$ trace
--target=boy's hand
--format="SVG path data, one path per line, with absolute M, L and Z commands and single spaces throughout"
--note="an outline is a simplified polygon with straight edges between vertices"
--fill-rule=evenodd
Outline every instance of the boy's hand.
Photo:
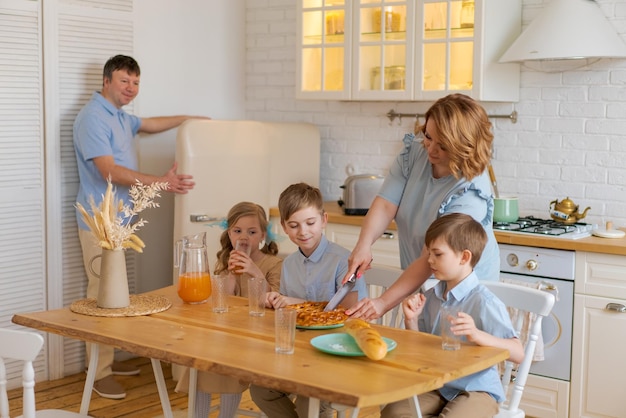
M 478 330 L 473 319 L 469 314 L 462 312 L 458 312 L 457 317 L 450 321 L 452 325 L 451 329 L 454 334 L 458 336 L 466 336 L 467 340 L 481 345 L 479 342 L 482 331 Z
M 270 307 L 274 309 L 285 307 L 292 304 L 301 303 L 305 301 L 302 299 L 294 298 L 285 296 L 277 292 L 272 291 L 267 293 L 266 298 L 266 307 Z
M 407 320 L 412 320 L 417 318 L 421 313 L 424 307 L 426 299 L 423 293 L 418 293 L 408 297 L 402 302 L 402 306 L 404 315 Z
M 417 320 L 423 309 L 426 299 L 423 293 L 418 293 L 408 297 L 402 302 L 402 306 L 403 312 L 405 319 L 405 325 L 407 329 L 418 330 Z

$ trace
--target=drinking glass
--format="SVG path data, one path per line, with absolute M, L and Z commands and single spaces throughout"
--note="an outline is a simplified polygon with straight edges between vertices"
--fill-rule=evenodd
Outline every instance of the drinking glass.
M 249 316 L 264 316 L 265 314 L 266 284 L 265 277 L 255 278 L 257 277 L 249 277 L 248 284 Z
M 228 312 L 228 300 L 227 287 L 228 275 L 213 275 L 211 279 L 212 281 L 212 311 L 216 313 L 223 313 Z
M 251 249 L 249 241 L 247 240 L 238 239 L 235 243 L 234 248 L 235 251 L 239 251 L 244 253 L 249 257 L 251 253 Z M 237 269 L 239 268 L 238 267 L 234 267 L 236 268 L 233 268 L 233 273 L 239 277 L 241 277 L 242 271 Z
M 280 308 L 275 310 L 275 352 L 283 354 L 293 354 L 295 346 L 295 336 L 297 312 L 296 310 L 288 308 Z
M 459 311 L 457 307 L 442 306 L 440 309 L 440 322 L 442 342 L 442 350 L 459 350 L 461 347 L 460 340 L 460 336 L 456 336 L 451 330 L 451 320 L 457 317 Z

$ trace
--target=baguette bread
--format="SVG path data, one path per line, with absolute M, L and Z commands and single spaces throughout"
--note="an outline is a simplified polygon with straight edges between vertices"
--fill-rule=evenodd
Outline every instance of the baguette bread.
M 387 345 L 380 335 L 368 322 L 361 319 L 351 318 L 345 322 L 344 326 L 348 334 L 354 338 L 359 347 L 367 357 L 373 360 L 381 360 L 387 355 Z

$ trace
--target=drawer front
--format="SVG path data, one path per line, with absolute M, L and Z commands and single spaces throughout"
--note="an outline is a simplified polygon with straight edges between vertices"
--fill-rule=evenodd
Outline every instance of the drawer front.
M 626 257 L 622 256 L 597 253 L 576 252 L 576 285 L 575 292 L 581 294 L 608 297 L 606 298 L 626 299 Z
M 565 381 L 529 374 L 520 405 L 520 408 L 526 413 L 526 417 L 557 418 L 568 418 L 570 383 Z M 509 398 L 514 385 L 509 386 Z

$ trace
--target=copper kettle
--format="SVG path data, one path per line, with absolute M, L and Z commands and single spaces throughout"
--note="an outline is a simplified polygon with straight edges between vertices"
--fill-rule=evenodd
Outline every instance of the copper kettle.
M 582 213 L 578 213 L 579 206 L 575 204 L 568 196 L 567 198 L 561 201 L 555 200 L 550 203 L 550 214 L 552 218 L 557 221 L 566 224 L 572 224 L 585 217 L 587 212 L 591 209 L 588 206 Z

